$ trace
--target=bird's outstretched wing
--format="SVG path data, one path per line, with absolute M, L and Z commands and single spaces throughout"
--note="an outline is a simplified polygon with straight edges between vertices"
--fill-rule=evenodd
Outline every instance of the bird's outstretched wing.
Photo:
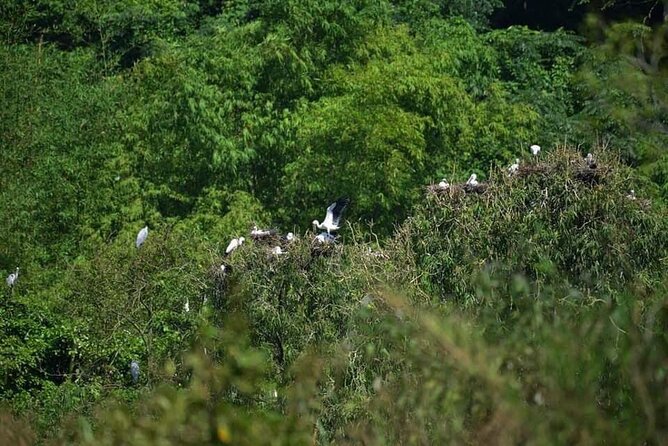
M 338 226 L 342 215 L 344 211 L 350 202 L 349 198 L 342 197 L 338 199 L 327 208 L 327 213 L 323 225 L 328 226 Z

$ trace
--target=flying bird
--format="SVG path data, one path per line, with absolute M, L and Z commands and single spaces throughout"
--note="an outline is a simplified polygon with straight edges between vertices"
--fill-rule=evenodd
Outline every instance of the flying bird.
M 509 166 L 508 169 L 509 175 L 513 175 L 514 174 L 518 171 L 519 167 L 519 162 L 521 161 L 517 158 L 516 158 L 514 163 Z
M 530 147 L 531 151 L 534 156 L 537 156 L 541 149 L 542 148 L 538 145 L 535 144 Z
M 325 220 L 321 223 L 317 220 L 315 220 L 311 223 L 318 229 L 325 229 L 328 234 L 339 229 L 339 225 L 342 214 L 351 200 L 342 197 L 337 200 L 327 208 Z
M 146 226 L 140 230 L 137 235 L 136 242 L 136 247 L 139 248 L 146 241 L 148 234 L 148 226 Z
M 13 287 L 19 275 L 19 267 L 16 267 L 16 269 L 14 273 L 9 274 L 6 280 L 7 285 L 11 288 Z
M 226 249 L 225 253 L 228 255 L 239 247 L 245 241 L 245 237 L 240 237 L 231 240 Z
M 474 172 L 469 178 L 466 183 L 466 185 L 473 186 L 473 187 L 478 186 L 477 176 Z
M 136 384 L 139 378 L 140 370 L 139 365 L 137 361 L 133 360 L 130 365 L 130 373 L 132 377 L 133 382 Z

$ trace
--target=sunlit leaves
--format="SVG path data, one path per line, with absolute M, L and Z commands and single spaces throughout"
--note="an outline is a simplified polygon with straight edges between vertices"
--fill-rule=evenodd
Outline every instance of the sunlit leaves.
M 465 165 L 474 170 L 510 157 L 512 150 L 529 140 L 537 118 L 536 113 L 524 105 L 512 104 L 501 83 L 486 82 L 472 97 L 467 85 L 455 75 L 461 67 L 459 50 L 450 51 L 446 44 L 434 52 L 434 47 L 421 48 L 418 42 L 408 46 L 394 46 L 393 41 L 408 40 L 405 28 L 380 30 L 371 40 L 368 50 L 358 52 L 364 56 L 366 63 L 333 67 L 325 81 L 327 97 L 302 108 L 295 119 L 299 143 L 293 155 L 295 160 L 286 165 L 282 188 L 289 201 L 296 207 L 306 206 L 313 209 L 335 196 L 347 194 L 355 198 L 354 212 L 391 227 L 399 209 L 406 209 L 427 177 Z M 390 220 L 384 222 L 382 214 L 392 212 Z

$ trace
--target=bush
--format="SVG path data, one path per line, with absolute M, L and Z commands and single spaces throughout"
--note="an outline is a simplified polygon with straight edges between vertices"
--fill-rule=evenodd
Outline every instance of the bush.
M 598 167 L 589 170 L 580 154 L 558 148 L 537 161 L 524 161 L 517 175 L 510 177 L 505 169 L 494 172 L 484 195 L 456 193 L 455 187 L 450 194 L 430 195 L 401 230 L 399 237 L 403 244 L 414 251 L 423 282 L 443 299 L 454 299 L 476 304 L 474 289 L 469 284 L 473 275 L 486 268 L 512 268 L 506 273 L 523 275 L 538 283 L 548 282 L 555 278 L 587 291 L 596 290 L 620 289 L 632 282 L 650 287 L 660 281 L 666 266 L 667 239 L 665 210 L 652 210 L 644 200 L 632 200 L 626 197 L 633 188 L 629 170 L 620 164 L 612 153 L 605 151 L 594 151 Z

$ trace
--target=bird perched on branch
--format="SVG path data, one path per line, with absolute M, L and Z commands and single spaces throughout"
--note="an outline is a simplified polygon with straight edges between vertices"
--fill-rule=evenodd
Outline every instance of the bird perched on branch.
M 148 226 L 146 226 L 140 230 L 137 235 L 136 240 L 136 247 L 139 248 L 146 241 L 148 234 Z
M 133 383 L 137 383 L 139 378 L 140 370 L 139 365 L 137 361 L 133 360 L 130 365 L 130 372 L 133 382 Z
M 251 237 L 255 239 L 260 239 L 275 235 L 277 231 L 273 230 L 265 229 L 259 229 L 255 224 L 253 228 L 251 231 Z
M 316 219 L 311 223 L 318 229 L 322 229 L 326 230 L 328 234 L 339 229 L 340 220 L 344 211 L 351 200 L 342 197 L 337 200 L 327 208 L 325 220 L 321 223 Z
M 225 253 L 228 255 L 238 248 L 245 241 L 245 237 L 238 237 L 240 238 L 235 238 L 231 240 L 226 249 Z
M 19 276 L 19 267 L 16 267 L 16 268 L 15 272 L 8 275 L 6 279 L 6 282 L 9 287 L 12 288 L 17 280 Z

